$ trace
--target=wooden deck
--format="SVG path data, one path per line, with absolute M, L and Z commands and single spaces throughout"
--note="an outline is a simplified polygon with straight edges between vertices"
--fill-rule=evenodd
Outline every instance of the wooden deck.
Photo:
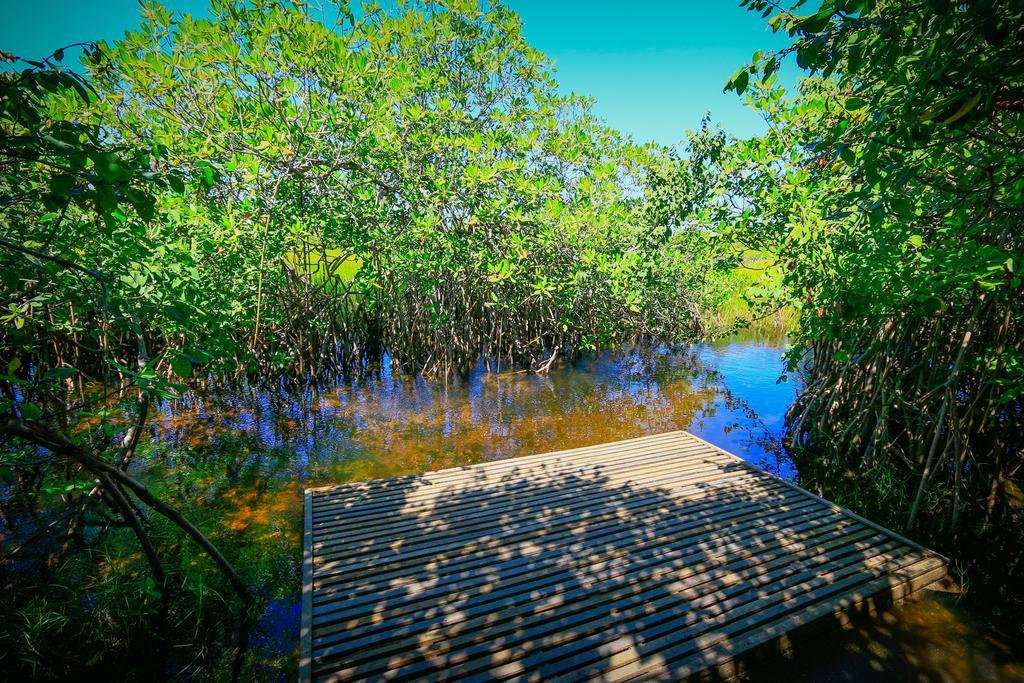
M 727 672 L 735 657 L 804 626 L 869 602 L 899 599 L 945 576 L 946 561 L 942 557 L 753 466 L 683 431 L 404 477 L 308 490 L 305 502 L 305 546 L 300 680 L 676 680 L 700 672 Z

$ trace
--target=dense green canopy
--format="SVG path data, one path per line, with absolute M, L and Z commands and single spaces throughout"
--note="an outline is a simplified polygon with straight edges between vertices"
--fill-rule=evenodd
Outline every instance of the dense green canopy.
M 217 2 L 209 19 L 176 18 L 155 4 L 144 9 L 144 25 L 114 46 L 102 46 L 112 59 L 94 74 L 102 95 L 95 115 L 121 139 L 166 151 L 159 165 L 197 179 L 188 193 L 160 198 L 162 241 L 173 246 L 151 270 L 186 261 L 196 266 L 197 278 L 182 291 L 220 339 L 249 353 L 229 353 L 239 365 L 223 370 L 265 373 L 271 368 L 317 376 L 321 371 L 353 367 L 386 351 L 407 369 L 442 374 L 465 371 L 484 356 L 537 366 L 559 350 L 593 348 L 643 334 L 679 340 L 697 333 L 705 267 L 694 262 L 702 243 L 692 235 L 672 236 L 651 221 L 642 187 L 665 153 L 638 147 L 594 118 L 585 99 L 557 95 L 548 61 L 523 41 L 517 16 L 500 6 L 489 11 L 415 2 L 396 12 L 372 11 L 356 19 L 342 5 L 326 13 L 338 21 L 330 27 L 297 4 Z
M 208 18 L 195 19 L 147 2 L 141 25 L 113 44 L 88 45 L 80 72 L 64 66 L 62 49 L 38 62 L 3 54 L 0 93 L 0 463 L 3 491 L 35 520 L 30 541 L 57 537 L 53 558 L 72 557 L 88 537 L 131 539 L 150 574 L 133 596 L 164 620 L 170 594 L 178 590 L 180 614 L 210 614 L 209 594 L 229 587 L 248 600 L 244 551 L 219 551 L 201 531 L 138 479 L 131 467 L 154 403 L 217 388 L 239 392 L 256 384 L 304 388 L 392 363 L 401 372 L 448 378 L 484 366 L 545 372 L 559 359 L 632 341 L 685 344 L 718 332 L 708 322 L 726 297 L 743 301 L 753 319 L 784 309 L 796 318 L 788 372 L 801 377 L 801 394 L 789 412 L 786 435 L 804 484 L 950 553 L 969 581 L 1015 610 L 1024 536 L 1024 349 L 1022 343 L 1024 176 L 1024 5 L 1017 0 L 841 0 L 743 3 L 792 38 L 792 48 L 757 55 L 727 81 L 768 123 L 765 134 L 741 141 L 706 121 L 678 150 L 638 144 L 595 117 L 588 100 L 558 92 L 551 63 L 524 40 L 517 15 L 497 3 L 413 1 L 390 10 L 272 0 L 213 0 Z M 792 92 L 779 87 L 777 72 L 792 57 L 808 72 Z M 47 598 L 11 596 L 20 613 L 52 619 Z M 204 565 L 222 572 L 208 587 L 192 580 L 197 562 L 183 548 L 202 548 Z M 73 572 L 80 585 L 95 566 Z

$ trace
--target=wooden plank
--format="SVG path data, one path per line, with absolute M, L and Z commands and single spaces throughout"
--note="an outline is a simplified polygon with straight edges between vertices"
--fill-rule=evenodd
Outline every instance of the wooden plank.
M 434 549 L 427 548 L 404 555 L 398 551 L 394 560 L 387 562 L 381 557 L 376 564 L 369 565 L 365 562 L 348 565 L 332 560 L 336 555 L 322 557 L 323 564 L 318 567 L 317 576 L 322 578 L 317 581 L 317 587 L 343 582 L 347 583 L 365 581 L 368 575 L 380 576 L 386 573 L 389 580 L 395 578 L 394 572 L 405 575 L 401 569 L 435 564 L 440 560 L 455 562 L 445 557 L 440 548 Z M 482 537 L 469 537 L 469 542 L 454 545 L 462 557 L 457 568 L 461 571 L 487 561 L 487 557 L 480 558 L 479 553 L 487 551 L 499 551 L 504 547 L 516 547 L 512 542 L 525 535 L 526 540 L 542 538 L 545 542 L 553 544 L 559 540 L 577 536 L 573 529 L 562 526 L 533 526 L 522 534 L 511 533 L 503 537 L 491 538 L 489 543 L 481 543 Z M 733 516 L 728 514 L 732 506 L 737 500 L 745 505 L 757 504 L 753 496 L 745 500 L 730 497 L 724 500 L 720 499 L 714 503 L 724 508 L 720 518 L 729 519 Z M 609 518 L 609 522 L 616 524 L 619 529 L 627 528 L 625 520 Z M 445 567 L 450 571 L 454 569 L 454 563 Z
M 492 609 L 491 605 L 502 600 L 504 596 L 488 594 L 471 608 L 459 609 L 428 619 L 420 617 L 397 624 L 381 623 L 360 630 L 360 638 L 368 638 L 375 632 L 388 629 L 386 648 L 401 651 L 404 647 L 395 639 L 415 634 L 420 647 L 427 642 L 427 637 L 421 634 L 436 623 L 448 628 L 463 623 L 462 630 L 473 635 L 473 642 L 501 637 L 508 631 L 522 629 L 529 620 L 538 621 L 540 617 L 564 604 L 566 608 L 556 615 L 564 619 L 573 610 L 592 607 L 622 599 L 621 593 L 629 587 L 642 585 L 639 581 L 630 581 L 628 574 L 638 568 L 624 563 L 617 571 L 610 572 L 594 583 L 571 588 L 562 586 L 556 606 L 546 595 L 515 603 L 515 614 L 527 614 L 528 618 L 517 621 L 511 612 L 499 625 L 496 621 L 501 609 Z M 786 542 L 779 539 L 759 547 L 757 554 L 740 549 L 730 555 L 730 563 L 717 563 L 705 574 L 709 581 L 727 571 L 733 574 L 744 568 L 755 568 L 772 560 L 784 558 L 789 562 L 796 546 L 810 549 L 805 543 L 820 543 L 819 550 L 848 545 L 873 533 L 866 530 L 850 536 L 848 529 L 840 528 L 834 523 L 823 530 Z M 663 585 L 680 580 L 685 563 L 664 563 L 656 566 L 655 571 L 642 582 L 645 588 L 651 588 L 655 579 Z M 314 645 L 318 661 L 331 654 L 324 646 L 342 639 L 323 637 L 319 629 Z M 359 659 L 369 658 L 372 641 L 347 640 L 345 648 L 362 648 Z M 487 617 L 491 625 L 483 637 L 476 628 L 483 625 L 482 621 L 466 623 L 478 612 Z M 444 645 L 450 649 L 459 643 L 451 640 Z M 397 627 L 405 625 L 406 630 Z
M 675 554 L 693 546 L 700 546 L 700 558 L 708 561 L 717 556 L 710 554 L 712 544 L 730 536 L 720 534 L 703 536 L 695 534 L 684 544 L 680 538 L 665 536 L 653 540 L 647 545 L 635 545 L 637 556 L 631 556 L 630 570 L 639 570 L 642 566 L 635 560 L 650 548 L 659 549 L 668 547 Z M 543 569 L 535 569 L 532 565 L 522 572 L 507 569 L 512 563 L 504 563 L 494 569 L 500 569 L 502 578 L 502 591 L 494 591 L 489 588 L 485 591 L 487 600 L 505 597 L 513 586 L 519 590 L 520 581 L 514 580 L 520 576 L 525 576 L 532 588 L 545 587 L 548 582 L 539 582 L 565 569 L 565 565 L 552 564 Z M 580 562 L 570 565 L 576 571 L 596 572 L 601 564 L 617 557 L 622 558 L 626 553 L 621 551 L 617 553 L 605 553 L 580 556 Z M 321 599 L 314 614 L 314 625 L 319 626 L 333 622 L 345 615 L 338 614 L 338 606 L 328 607 Z M 794 517 L 805 513 L 806 509 L 795 509 L 787 514 L 790 519 L 780 516 L 763 518 L 761 530 L 771 533 L 778 532 L 778 524 L 787 522 Z M 668 553 L 652 553 L 654 561 L 664 565 L 669 562 Z M 834 517 L 828 520 L 817 520 L 807 528 L 836 522 Z M 734 543 L 731 547 L 735 556 L 743 555 L 740 544 Z M 752 546 L 759 537 L 747 535 L 742 539 Z M 586 546 L 573 547 L 574 556 L 587 551 Z M 409 597 L 410 602 L 422 600 L 422 595 L 418 593 Z M 475 593 L 460 590 L 459 597 L 465 597 Z M 441 588 L 451 590 L 450 584 L 442 584 Z M 346 607 L 355 607 L 351 601 L 345 601 Z M 533 558 L 523 558 L 532 562 Z
M 493 512 L 489 507 L 475 508 L 467 511 L 452 526 L 441 529 L 425 528 L 424 520 L 404 529 L 406 534 L 410 531 L 420 537 L 405 535 L 389 536 L 385 530 L 369 535 L 360 534 L 358 540 L 345 537 L 345 546 L 336 551 L 336 545 L 319 542 L 319 533 L 314 546 L 319 552 L 318 556 L 325 564 L 340 556 L 358 564 L 361 555 L 381 552 L 390 547 L 393 553 L 409 556 L 416 544 L 428 540 L 435 551 L 445 547 L 441 542 L 449 540 L 456 545 L 469 536 L 479 542 L 489 537 L 486 533 L 493 530 L 511 515 L 519 518 L 530 516 L 536 526 L 544 519 L 565 515 L 574 510 L 586 511 L 591 506 L 605 502 L 611 496 L 603 484 L 597 484 L 601 488 L 586 493 L 574 492 L 558 499 L 557 490 L 552 493 L 556 498 L 546 498 L 537 505 L 507 508 L 503 506 Z M 658 487 L 655 491 L 628 492 L 632 502 L 641 502 L 633 499 L 646 496 L 646 500 L 659 500 L 663 502 L 673 500 L 671 493 L 690 484 L 695 485 L 689 492 L 698 492 L 712 482 L 732 482 L 735 475 L 721 476 L 713 471 L 703 471 L 676 479 L 667 478 L 663 472 L 654 479 L 642 479 L 643 483 Z M 763 481 L 750 480 L 760 488 L 764 486 Z M 339 537 L 332 532 L 325 542 Z M 494 491 L 493 496 L 500 497 L 500 491 Z M 360 541 L 370 542 L 360 546 Z M 377 554 L 377 561 L 384 558 Z M 400 545 L 393 541 L 404 541 Z
M 722 495 L 693 500 L 689 498 L 680 506 L 687 516 L 665 521 L 659 519 L 660 501 L 642 501 L 635 506 L 622 506 L 636 516 L 633 521 L 641 521 L 650 514 L 669 531 L 678 532 L 707 522 L 706 515 L 713 514 L 715 521 L 734 524 L 744 521 L 738 516 L 758 513 L 776 504 L 801 500 L 783 488 L 767 491 L 758 499 L 741 497 L 747 490 L 739 489 L 721 489 Z M 612 542 L 626 538 L 633 532 L 619 516 L 610 515 L 599 517 L 590 517 L 587 539 L 603 542 Z M 339 584 L 353 583 L 352 578 L 360 579 L 354 583 L 367 585 L 361 577 L 355 577 L 343 570 L 331 570 L 321 567 L 318 571 L 318 579 L 315 586 L 322 595 L 339 589 Z M 563 541 L 569 541 L 574 551 L 580 549 L 577 529 L 564 524 L 545 537 L 558 554 L 565 545 L 558 545 Z M 379 571 L 374 573 L 375 579 L 390 582 L 406 574 L 402 572 L 393 573 L 378 566 Z M 462 571 L 470 568 L 468 553 L 463 552 L 458 565 L 448 564 L 446 569 Z
M 415 594 L 408 593 L 404 587 L 350 597 L 342 595 L 343 604 L 333 606 L 323 611 L 324 619 L 319 624 L 318 634 L 329 630 L 330 625 L 344 619 L 352 619 L 368 613 L 367 606 L 373 604 L 374 600 L 403 600 L 409 605 L 395 605 L 393 613 L 401 614 L 420 601 L 433 601 L 440 610 L 443 606 L 436 602 L 443 596 L 457 590 L 459 595 L 473 596 L 479 587 L 491 597 L 492 593 L 486 585 L 491 580 L 488 572 L 480 571 L 464 576 L 457 575 Z M 755 546 L 762 551 L 771 545 L 764 543 L 764 535 L 774 535 L 774 530 L 757 529 L 758 519 L 749 519 L 737 524 L 731 524 L 729 530 L 718 530 L 702 542 L 710 544 L 704 548 L 706 561 L 715 560 L 726 553 L 733 553 L 733 557 L 742 557 L 747 548 Z M 586 570 L 589 576 L 604 580 L 632 567 L 636 559 L 630 556 L 626 562 L 627 550 L 602 554 L 597 560 L 587 556 L 581 563 L 573 562 L 572 567 Z M 657 557 L 670 570 L 693 556 L 685 550 L 690 546 L 677 544 L 669 537 L 636 546 L 636 555 Z M 513 581 L 524 581 L 547 577 L 550 573 L 534 571 L 533 564 L 536 556 L 518 558 L 501 564 L 500 569 L 504 585 L 514 585 Z M 833 517 L 808 520 L 793 528 L 794 534 L 851 525 Z M 567 549 L 575 557 L 581 548 L 574 546 Z M 548 552 L 548 558 L 554 557 L 559 549 Z
M 403 516 L 392 520 L 393 524 L 381 523 L 367 530 L 355 529 L 349 533 L 333 528 L 316 530 L 316 547 L 336 545 L 334 539 L 340 535 L 344 536 L 347 545 L 354 545 L 369 538 L 379 543 L 388 540 L 406 538 L 409 532 L 423 532 L 425 522 L 444 523 L 443 531 L 479 525 L 488 520 L 499 518 L 510 512 L 520 515 L 539 507 L 544 507 L 552 503 L 580 503 L 593 497 L 593 494 L 576 495 L 582 485 L 582 481 L 580 485 L 559 488 L 505 504 L 473 508 L 473 514 L 454 514 L 449 510 L 438 510 L 433 514 L 420 514 L 409 520 Z M 663 473 L 652 479 L 622 480 L 613 482 L 619 486 L 630 485 L 657 484 L 657 489 L 644 492 L 647 497 L 653 499 L 683 492 L 681 488 L 688 488 L 690 492 L 699 492 L 710 483 L 721 482 L 730 486 L 740 482 L 747 483 L 764 482 L 752 473 L 735 473 L 712 470 L 688 470 L 677 474 L 671 474 L 667 476 Z M 494 498 L 502 495 L 503 491 L 491 491 Z M 590 482 L 591 489 L 595 482 Z
M 601 658 L 607 642 L 614 642 L 614 632 L 597 640 L 593 637 L 622 623 L 635 624 L 646 605 L 655 605 L 664 608 L 647 619 L 647 625 L 670 623 L 674 629 L 681 616 L 688 616 L 691 625 L 700 623 L 700 616 L 690 617 L 692 606 L 714 605 L 733 594 L 749 590 L 748 586 L 738 585 L 723 588 L 716 584 L 716 573 L 698 573 L 699 581 L 674 594 L 666 594 L 664 587 L 678 582 L 673 577 L 659 585 L 642 586 L 642 590 L 629 593 L 630 601 L 619 604 L 623 592 L 635 587 L 635 583 L 619 587 L 617 593 L 611 596 L 618 609 L 618 615 L 602 603 L 585 604 L 586 611 L 553 614 L 556 619 L 543 619 L 539 625 L 536 619 L 525 621 L 515 636 L 501 638 L 499 644 L 488 638 L 475 638 L 468 648 L 447 654 L 449 643 L 430 652 L 432 659 L 419 657 L 413 666 L 397 669 L 404 658 L 393 657 L 381 660 L 401 678 L 429 675 L 441 666 L 446 674 L 463 681 L 485 671 L 488 677 L 500 677 L 520 669 L 524 665 L 516 663 L 525 657 L 529 663 L 527 669 L 541 671 L 545 680 L 551 673 L 537 668 L 570 659 L 574 652 L 583 664 L 591 657 Z M 789 556 L 769 565 L 775 572 L 771 579 L 793 574 L 799 567 Z M 684 598 L 687 604 L 687 613 L 678 612 Z M 373 674 L 370 670 L 358 671 L 360 676 Z M 845 553 L 831 556 L 840 558 L 849 556 L 849 549 Z
M 672 680 L 707 668 L 728 671 L 735 656 L 843 608 L 886 593 L 900 598 L 943 575 L 945 558 L 682 431 L 670 433 L 384 480 L 310 489 L 305 494 L 302 621 L 299 674 L 302 681 L 382 679 L 497 680 L 584 678 Z
M 403 596 L 408 600 L 426 599 L 452 589 L 456 585 L 469 589 L 474 586 L 487 583 L 494 572 L 500 569 L 503 582 L 510 584 L 523 574 L 544 575 L 543 571 L 536 568 L 539 562 L 545 562 L 553 569 L 564 563 L 563 558 L 570 552 L 574 558 L 586 551 L 586 544 L 574 543 L 569 546 L 554 547 L 546 552 L 516 557 L 502 561 L 499 565 L 466 568 L 462 565 L 457 572 L 449 572 L 428 588 L 420 588 L 413 597 L 407 589 L 415 579 L 372 588 L 367 592 L 361 585 L 357 591 L 327 593 L 318 604 L 316 623 L 333 623 L 340 616 L 338 612 L 378 600 Z M 670 548 L 676 554 L 682 547 L 677 539 L 662 533 L 658 538 L 653 538 L 635 546 L 637 552 L 649 549 Z M 757 510 L 744 512 L 728 521 L 744 533 L 754 527 L 761 515 Z M 717 532 L 696 540 L 706 543 L 732 538 L 729 532 Z M 625 556 L 630 553 L 623 549 L 602 552 L 602 559 L 608 561 Z M 627 533 L 620 533 L 619 538 L 627 538 Z M 608 537 L 603 537 L 604 541 L 613 541 Z M 667 532 L 678 532 L 680 527 Z M 825 523 L 828 519 L 821 519 L 819 523 Z M 592 570 L 596 571 L 601 567 L 595 566 Z
M 328 538 L 335 532 L 351 533 L 355 537 L 372 534 L 381 526 L 386 526 L 390 532 L 400 530 L 402 522 L 417 523 L 423 517 L 457 512 L 461 508 L 479 505 L 479 501 L 494 497 L 497 487 L 501 488 L 501 501 L 487 508 L 488 510 L 519 509 L 536 501 L 543 502 L 560 496 L 565 499 L 570 491 L 591 486 L 596 482 L 625 484 L 656 481 L 658 473 L 668 472 L 675 476 L 704 472 L 711 476 L 716 473 L 735 474 L 742 469 L 730 462 L 704 462 L 683 466 L 666 464 L 662 457 L 649 461 L 638 459 L 633 471 L 626 462 L 595 475 L 573 474 L 568 479 L 522 479 L 523 493 L 519 494 L 503 484 L 491 485 L 482 482 L 474 488 L 471 495 L 459 490 L 444 489 L 434 492 L 431 498 L 399 507 L 391 506 L 389 510 L 403 516 L 393 525 L 381 517 L 380 510 L 367 511 L 351 520 L 344 519 L 346 513 L 323 515 L 317 510 L 317 520 L 325 520 L 314 525 L 319 539 Z M 558 491 L 536 492 L 536 486 L 558 485 Z M 457 500 L 445 500 L 443 496 L 459 496 Z
M 401 489 L 391 489 L 372 496 L 364 496 L 354 499 L 335 498 L 328 502 L 314 501 L 318 529 L 324 522 L 335 518 L 352 522 L 374 516 L 375 511 L 388 509 L 399 502 L 404 510 L 419 507 L 428 507 L 438 495 L 461 491 L 470 496 L 487 483 L 507 485 L 509 496 L 515 495 L 515 487 L 527 489 L 532 481 L 553 480 L 557 477 L 571 475 L 589 478 L 620 470 L 622 464 L 640 464 L 652 460 L 665 464 L 666 458 L 670 456 L 677 466 L 682 467 L 701 465 L 738 466 L 734 460 L 710 452 L 701 444 L 682 445 L 668 442 L 656 448 L 644 449 L 638 446 L 632 451 L 610 452 L 598 461 L 561 462 L 558 467 L 544 467 L 539 465 L 531 471 L 523 471 L 512 468 L 503 473 L 489 473 L 482 471 L 471 479 L 446 482 L 420 482 Z M 334 516 L 325 518 L 324 512 L 333 512 Z
M 415 527 L 425 522 L 452 519 L 456 520 L 464 512 L 469 512 L 471 517 L 477 514 L 506 511 L 519 512 L 532 509 L 534 501 L 542 505 L 552 501 L 565 502 L 581 497 L 594 498 L 587 490 L 597 489 L 598 497 L 603 493 L 606 497 L 613 486 L 622 490 L 627 487 L 646 495 L 666 495 L 672 493 L 677 482 L 700 486 L 710 490 L 711 484 L 720 483 L 726 484 L 741 480 L 764 488 L 770 483 L 759 474 L 738 468 L 723 469 L 716 466 L 694 470 L 684 470 L 673 473 L 672 468 L 659 465 L 657 470 L 646 471 L 637 479 L 617 478 L 606 480 L 578 480 L 579 485 L 562 487 L 556 482 L 543 484 L 545 490 L 523 500 L 522 506 L 515 501 L 503 502 L 504 489 L 488 488 L 484 490 L 483 501 L 492 500 L 494 503 L 484 503 L 478 498 L 461 511 L 450 506 L 438 506 L 431 509 L 429 514 L 406 515 L 400 509 L 394 508 L 387 514 L 378 513 L 371 526 L 352 526 L 345 538 L 360 539 L 379 536 L 382 531 L 388 531 L 390 526 L 380 518 L 388 518 L 399 528 L 408 521 Z M 327 529 L 315 528 L 318 544 L 321 538 L 328 539 L 344 530 L 332 527 Z
M 517 631 L 514 638 L 503 638 L 500 646 L 482 639 L 473 647 L 449 652 L 443 647 L 436 650 L 419 646 L 415 649 L 420 656 L 411 666 L 400 658 L 391 657 L 373 662 L 370 668 L 359 668 L 342 671 L 343 676 L 374 676 L 381 672 L 378 668 L 385 661 L 390 676 L 402 681 L 411 678 L 433 677 L 443 671 L 445 675 L 462 680 L 501 678 L 524 670 L 538 672 L 546 679 L 552 673 L 543 669 L 544 665 L 558 664 L 570 652 L 565 649 L 582 649 L 582 655 L 592 656 L 598 647 L 607 647 L 596 639 L 604 631 L 616 628 L 605 609 L 587 611 L 571 619 L 561 618 L 545 623 L 542 630 Z M 678 610 L 671 608 L 656 613 L 657 618 L 670 619 Z M 627 613 L 628 618 L 635 618 L 642 613 L 635 604 Z M 580 617 L 588 617 L 588 621 L 579 621 Z

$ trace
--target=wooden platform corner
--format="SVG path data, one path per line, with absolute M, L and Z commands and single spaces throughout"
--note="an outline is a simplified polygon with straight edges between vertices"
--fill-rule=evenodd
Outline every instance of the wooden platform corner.
M 523 681 L 528 680 L 677 680 L 713 671 L 727 677 L 735 658 L 864 604 L 901 599 L 945 577 L 947 561 L 936 553 L 760 469 L 686 432 L 669 433 L 404 477 L 305 490 L 300 681 L 389 680 Z

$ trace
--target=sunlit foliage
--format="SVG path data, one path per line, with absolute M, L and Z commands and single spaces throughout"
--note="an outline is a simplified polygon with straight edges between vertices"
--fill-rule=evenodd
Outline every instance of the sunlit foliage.
M 194 302 L 238 353 L 213 355 L 236 362 L 221 372 L 317 374 L 357 366 L 386 352 L 408 370 L 444 375 L 467 371 L 484 354 L 502 365 L 542 366 L 557 353 L 590 349 L 641 336 L 683 339 L 699 334 L 705 270 L 700 233 L 674 235 L 653 220 L 642 190 L 665 153 L 636 146 L 594 118 L 585 99 L 557 94 L 548 60 L 524 42 L 517 16 L 499 5 L 483 12 L 473 4 L 410 3 L 395 11 L 372 9 L 355 16 L 343 5 L 307 10 L 301 4 L 215 2 L 211 19 L 178 18 L 156 4 L 145 7 L 143 26 L 109 49 L 112 66 L 94 72 L 103 97 L 97 115 L 127 140 L 149 140 L 165 154 L 160 165 L 198 180 L 183 196 L 164 196 L 160 206 L 171 243 L 183 245 L 202 277 Z

